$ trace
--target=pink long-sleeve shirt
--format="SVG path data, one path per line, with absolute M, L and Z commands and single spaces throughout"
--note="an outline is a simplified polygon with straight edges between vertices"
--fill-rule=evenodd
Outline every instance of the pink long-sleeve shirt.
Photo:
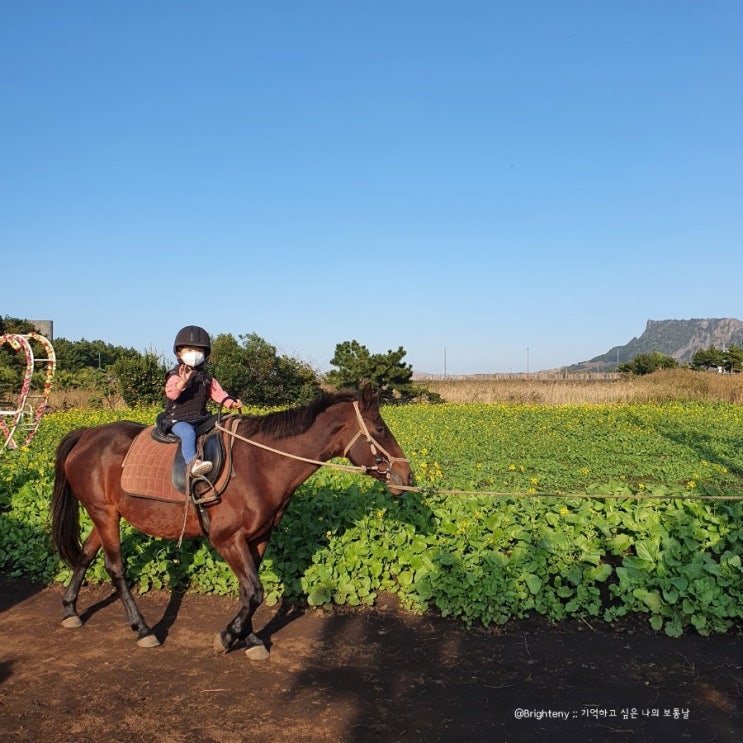
M 228 394 L 216 379 L 212 378 L 210 389 L 210 398 L 218 404 L 223 402 L 224 406 L 229 409 L 237 407 L 236 401 L 232 398 L 225 400 Z M 165 393 L 167 398 L 171 400 L 177 400 L 182 393 L 176 386 L 180 379 L 177 374 L 173 374 L 166 380 Z

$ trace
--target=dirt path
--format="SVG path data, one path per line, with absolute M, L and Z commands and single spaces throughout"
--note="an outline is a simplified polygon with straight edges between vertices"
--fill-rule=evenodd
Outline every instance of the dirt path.
M 274 608 L 261 608 L 256 624 L 272 651 L 268 661 L 250 662 L 240 650 L 223 657 L 212 654 L 212 637 L 235 614 L 236 602 L 225 598 L 157 593 L 138 598 L 142 611 L 164 641 L 159 649 L 140 649 L 123 619 L 123 610 L 106 587 L 85 587 L 80 597 L 85 627 L 72 631 L 61 627 L 61 589 L 44 589 L 0 578 L 0 727 L 2 741 L 63 742 L 156 741 L 164 743 L 206 743 L 352 741 L 500 742 L 545 741 L 678 741 L 739 743 L 743 738 L 743 633 L 707 638 L 692 635 L 675 640 L 636 627 L 610 631 L 581 622 L 552 627 L 539 620 L 513 623 L 502 631 L 467 630 L 459 624 L 436 617 L 417 617 L 398 611 L 392 596 L 383 598 L 374 610 L 332 613 L 312 611 L 283 615 Z M 517 720 L 523 709 L 532 717 Z M 637 717 L 623 714 L 634 707 Z

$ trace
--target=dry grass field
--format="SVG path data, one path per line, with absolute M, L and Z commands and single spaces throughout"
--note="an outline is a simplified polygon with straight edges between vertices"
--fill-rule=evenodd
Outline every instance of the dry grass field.
M 58 389 L 53 387 L 49 396 L 47 411 L 64 411 L 76 408 L 88 408 L 123 409 L 127 407 L 119 395 L 110 398 L 104 398 L 97 392 L 85 389 Z
M 457 403 L 493 403 L 498 402 L 553 405 L 659 403 L 673 401 L 715 401 L 743 405 L 743 374 L 726 375 L 709 372 L 698 372 L 687 369 L 659 370 L 646 376 L 608 374 L 581 374 L 568 376 L 553 374 L 512 374 L 418 379 L 416 384 L 440 395 L 443 401 Z M 93 393 L 85 390 L 52 390 L 49 407 L 52 411 L 88 407 Z M 102 406 L 108 408 L 126 408 L 119 396 L 102 401 Z
M 743 405 L 743 374 L 731 375 L 692 371 L 688 369 L 659 370 L 645 376 L 617 375 L 578 375 L 574 377 L 552 375 L 501 375 L 419 380 L 418 384 L 440 395 L 444 401 L 458 403 L 490 403 L 501 402 L 550 405 L 660 403 L 675 401 L 714 401 Z

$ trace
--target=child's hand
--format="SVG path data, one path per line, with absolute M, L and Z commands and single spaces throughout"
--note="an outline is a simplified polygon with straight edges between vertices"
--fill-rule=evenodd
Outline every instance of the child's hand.
M 182 389 L 185 389 L 193 372 L 192 368 L 184 364 L 181 364 L 178 369 L 178 373 Z

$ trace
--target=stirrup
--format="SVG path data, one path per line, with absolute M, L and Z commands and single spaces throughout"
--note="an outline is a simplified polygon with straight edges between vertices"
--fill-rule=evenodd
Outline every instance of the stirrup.
M 192 495 L 191 498 L 194 505 L 199 506 L 210 505 L 219 502 L 221 499 L 219 495 L 212 489 L 201 496 Z
M 195 476 L 189 475 L 187 479 L 187 487 L 190 499 L 195 506 L 199 506 L 210 505 L 221 500 L 219 494 L 212 483 L 204 475 L 197 475 Z M 201 495 L 197 495 L 194 490 L 195 481 L 205 482 L 209 489 Z

